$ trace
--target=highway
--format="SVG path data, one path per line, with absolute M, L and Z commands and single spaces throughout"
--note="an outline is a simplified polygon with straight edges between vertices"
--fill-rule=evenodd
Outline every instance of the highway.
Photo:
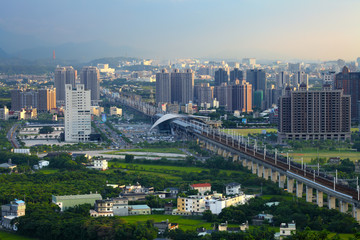
M 17 128 L 21 125 L 19 124 L 14 124 L 8 132 L 7 134 L 7 138 L 10 142 L 14 148 L 19 148 L 20 146 L 19 142 L 17 141 L 16 136 L 17 135 L 16 132 Z

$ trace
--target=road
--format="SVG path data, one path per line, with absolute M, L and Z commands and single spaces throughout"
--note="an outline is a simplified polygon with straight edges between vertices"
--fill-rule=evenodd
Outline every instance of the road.
M 14 148 L 19 148 L 20 146 L 20 145 L 16 138 L 16 130 L 19 126 L 21 124 L 14 124 L 8 132 L 7 134 L 7 138 L 10 142 Z
M 92 157 L 114 158 L 120 159 L 124 159 L 126 154 L 138 155 L 133 157 L 136 159 L 159 160 L 163 157 L 167 158 L 168 160 L 172 160 L 176 161 L 181 160 L 185 160 L 186 155 L 184 154 L 164 153 L 142 152 L 122 152 L 118 154 L 122 154 L 124 155 L 107 154 L 108 152 L 112 152 L 114 151 L 95 150 L 93 151 L 70 151 L 74 154 L 86 154 Z M 47 155 L 47 153 L 41 153 L 37 155 L 41 158 Z
M 105 124 L 95 120 L 94 122 L 97 127 L 109 138 L 112 142 L 111 144 L 113 148 L 127 148 L 127 146 L 128 144 L 123 140 L 121 136 L 111 129 Z

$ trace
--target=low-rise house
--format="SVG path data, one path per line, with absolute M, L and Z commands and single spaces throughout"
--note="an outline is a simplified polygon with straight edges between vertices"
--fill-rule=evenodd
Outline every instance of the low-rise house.
M 211 184 L 209 183 L 197 183 L 199 184 L 194 184 L 190 185 L 190 189 L 194 190 L 198 190 L 199 193 L 204 194 L 206 192 L 211 192 Z
M 264 222 L 265 221 L 266 221 L 271 224 L 272 222 L 273 224 L 273 215 L 269 214 L 262 213 L 257 215 L 252 219 L 253 226 L 254 225 L 258 226 L 263 224 Z
M 25 214 L 26 209 L 26 205 L 24 201 L 15 199 L 14 201 L 10 202 L 10 204 L 6 204 L 1 206 L 1 226 L 7 229 L 17 231 L 17 226 L 14 224 L 12 224 L 12 220 L 18 217 L 24 216 Z
M 277 240 L 281 240 L 286 238 L 287 237 L 292 235 L 292 233 L 296 233 L 296 225 L 294 221 L 291 222 L 293 223 L 281 223 L 280 228 L 280 232 L 275 233 L 274 238 Z
M 242 193 L 241 195 L 237 195 L 230 197 L 223 197 L 222 194 L 214 193 L 215 194 L 205 196 L 199 194 L 186 197 L 178 197 L 177 202 L 177 207 L 176 211 L 173 211 L 173 215 L 200 215 L 206 210 L 210 210 L 214 214 L 220 214 L 223 208 L 239 205 L 245 204 L 249 199 L 255 197 L 252 195 L 246 195 Z
M 147 215 L 151 214 L 151 210 L 149 206 L 145 205 L 129 205 L 129 215 Z
M 88 160 L 92 159 L 91 158 L 91 156 L 85 153 L 71 153 L 70 155 L 72 156 L 72 160 L 74 160 L 78 157 L 82 156 L 86 158 Z
M 122 192 L 120 195 L 120 197 L 124 197 L 128 198 L 129 201 L 138 201 L 145 200 L 146 196 L 149 195 L 154 195 L 154 188 L 152 187 L 144 187 L 137 183 L 138 184 L 134 185 L 121 186 Z M 159 195 L 162 197 L 164 197 L 163 193 Z
M 96 200 L 94 206 L 94 210 L 91 212 L 90 210 L 90 215 L 95 217 L 108 216 L 114 216 L 113 211 L 113 203 L 112 199 L 104 199 L 102 200 Z
M 226 195 L 235 195 L 243 193 L 241 191 L 241 185 L 238 183 L 232 182 L 234 183 L 230 183 L 226 185 Z
M 102 200 L 102 196 L 101 195 L 96 193 L 96 194 L 73 195 L 57 196 L 52 195 L 52 202 L 59 206 L 61 210 L 62 211 L 63 211 L 69 208 L 74 207 L 78 205 L 85 204 L 89 204 L 94 205 L 96 200 Z
M 10 160 L 9 158 L 8 163 L 4 163 L 0 164 L 0 168 L 9 169 L 11 172 L 15 170 L 17 166 L 18 165 L 12 164 L 11 159 Z
M 125 197 L 130 201 L 139 201 L 146 200 L 146 196 L 150 194 L 142 193 L 122 193 L 121 192 L 120 197 Z
M 123 190 L 123 193 L 144 193 L 149 194 L 154 192 L 154 188 L 152 187 L 145 187 L 141 186 L 138 182 L 136 185 L 129 185 L 125 186 L 122 190 Z
M 13 149 L 13 152 L 19 154 L 23 154 L 30 155 L 30 149 Z
M 94 169 L 104 171 L 108 169 L 108 161 L 104 159 L 97 159 L 95 160 L 94 161 L 94 165 L 93 167 Z
M 178 229 L 179 225 L 176 223 L 170 223 L 168 219 L 165 221 L 159 222 L 155 222 L 153 225 L 154 227 L 158 229 L 159 233 L 160 234 L 164 233 L 167 229 L 169 231 L 173 230 Z
M 167 215 L 172 215 L 173 209 L 173 205 L 170 201 L 169 203 L 165 203 L 164 208 L 164 214 Z
M 165 189 L 164 188 L 164 192 L 167 192 L 169 195 L 166 197 L 172 198 L 176 198 L 178 193 L 179 193 L 179 189 L 178 188 L 170 187 Z

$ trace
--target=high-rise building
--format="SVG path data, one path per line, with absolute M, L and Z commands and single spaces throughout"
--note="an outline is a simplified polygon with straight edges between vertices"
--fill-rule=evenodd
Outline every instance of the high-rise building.
M 54 82 L 56 90 L 56 101 L 61 104 L 65 104 L 65 84 L 71 84 L 74 88 L 76 84 L 77 74 L 77 72 L 73 67 L 69 66 L 65 67 L 57 67 L 55 70 L 55 77 Z
M 214 86 L 214 95 L 218 100 L 220 106 L 224 106 L 227 111 L 233 111 L 237 110 L 241 112 L 252 112 L 252 86 L 244 80 L 242 81 L 237 80 L 234 84 L 228 84 L 224 83 L 220 86 Z
M 214 97 L 213 89 L 215 88 L 211 87 L 209 83 L 200 83 L 202 84 L 195 85 L 194 88 L 194 99 L 196 103 L 200 106 L 201 104 L 210 103 L 211 103 Z
M 10 91 L 11 93 L 11 109 L 14 111 L 19 111 L 22 107 L 23 109 L 22 102 L 22 92 L 24 92 L 20 89 L 14 89 Z
M 342 70 L 342 72 L 337 74 L 336 73 L 335 80 L 335 85 L 334 85 L 336 89 L 342 89 L 344 90 L 344 94 L 349 94 L 351 97 L 351 119 L 357 121 L 359 120 L 360 94 L 360 72 L 350 72 L 350 70 L 345 66 Z
M 214 86 L 214 98 L 216 98 L 219 102 L 219 106 L 222 106 L 227 108 L 228 110 L 227 104 L 228 106 L 228 102 L 227 99 L 231 99 L 232 95 L 232 93 L 230 89 L 229 88 L 229 84 L 225 83 L 223 83 L 219 86 Z
M 350 104 L 351 100 L 349 95 L 344 95 L 342 90 L 332 90 L 330 85 L 324 85 L 323 90 L 318 91 L 308 90 L 306 85 L 302 83 L 298 91 L 291 91 L 289 86 L 285 89 L 285 95 L 281 96 L 279 100 L 279 128 L 278 139 L 280 143 L 287 139 L 292 140 L 323 140 L 328 139 L 343 140 L 351 138 L 351 117 L 350 119 L 351 113 Z
M 170 73 L 165 69 L 164 68 L 161 72 L 156 74 L 156 103 L 170 103 L 172 98 L 171 95 L 171 80 Z
M 266 103 L 266 108 L 272 108 L 274 104 L 275 105 L 278 105 L 278 101 L 280 96 L 281 96 L 284 89 L 276 89 L 274 85 L 272 85 L 270 89 L 269 87 L 266 91 L 267 91 L 265 95 L 266 97 L 265 101 Z
M 276 74 L 276 79 L 277 89 L 282 89 L 289 85 L 290 85 L 290 75 L 286 72 L 282 71 L 282 72 Z
M 40 111 L 49 111 L 52 109 L 56 108 L 56 89 L 39 89 L 38 92 L 38 103 L 37 110 Z
M 253 91 L 261 90 L 264 92 L 265 92 L 267 83 L 266 74 L 264 70 L 260 69 L 251 69 L 246 71 L 246 81 L 252 85 L 253 89 Z
M 294 73 L 297 72 L 301 71 L 301 64 L 299 63 L 289 63 L 288 65 L 288 69 L 289 71 Z
M 334 71 L 328 71 L 330 72 L 326 72 L 322 74 L 323 76 L 323 84 L 329 84 L 333 86 L 334 86 L 335 82 L 335 78 L 336 72 Z
M 303 83 L 308 86 L 309 86 L 308 79 L 308 74 L 304 73 L 306 72 L 300 71 L 295 72 L 292 76 L 292 80 L 291 80 L 293 88 L 294 87 L 299 88 L 299 86 Z
M 157 73 L 156 94 L 156 99 L 157 103 L 171 103 L 186 104 L 193 100 L 194 96 L 194 74 L 192 70 L 188 69 L 181 73 L 178 69 L 174 69 L 170 74 L 164 69 L 161 73 Z
M 263 109 L 266 105 L 264 100 L 266 96 L 264 96 L 266 92 L 267 87 L 267 83 L 266 74 L 264 70 L 260 69 L 248 69 L 246 73 L 246 81 L 250 84 L 252 85 L 253 97 L 253 107 L 257 107 L 261 109 Z M 262 101 L 259 104 L 258 101 Z M 254 98 L 257 97 L 257 99 Z
M 238 80 L 237 79 L 236 84 L 232 85 L 232 107 L 231 111 L 235 111 L 237 110 L 241 112 L 245 112 L 247 113 L 252 112 L 252 85 L 247 82 L 244 80 L 240 81 Z
M 65 86 L 65 90 L 66 95 L 65 97 L 66 101 L 65 118 L 65 142 L 84 142 L 89 141 L 91 132 L 91 122 L 90 103 L 91 95 L 90 90 L 85 90 L 85 86 L 82 84 L 77 84 L 75 90 L 70 83 Z
M 241 83 L 244 78 L 243 75 L 243 71 L 239 70 L 238 68 L 234 68 L 231 72 L 230 70 L 230 83 L 235 83 L 236 80 L 239 80 Z
M 19 111 L 23 108 L 36 108 L 39 112 L 45 111 L 49 111 L 54 108 L 56 108 L 56 89 L 50 88 L 52 89 L 45 89 L 33 90 L 29 89 L 27 90 L 23 90 L 19 89 L 11 90 L 11 96 L 12 104 L 11 109 L 15 111 Z
M 181 86 L 182 94 L 181 102 L 182 104 L 186 104 L 193 101 L 194 95 L 194 73 L 191 69 L 187 69 L 183 74 L 182 72 L 182 82 Z
M 3 106 L 3 108 L 0 108 L 0 120 L 8 120 L 9 118 L 9 108 L 8 110 L 7 106 Z
M 242 58 L 242 63 L 248 66 L 254 67 L 252 66 L 256 65 L 256 59 L 254 58 L 244 58 L 243 60 Z
M 182 102 L 182 90 L 183 74 L 178 70 L 180 69 L 174 69 L 171 73 L 171 102 L 181 104 Z
M 90 90 L 91 92 L 91 105 L 94 105 L 92 106 L 98 105 L 98 104 L 100 100 L 100 74 L 98 68 L 93 66 L 86 66 L 82 68 L 80 75 L 80 84 L 83 84 L 86 90 Z
M 226 83 L 228 83 L 228 72 L 222 68 L 220 68 L 216 71 L 215 72 L 215 86 L 221 86 L 221 84 Z

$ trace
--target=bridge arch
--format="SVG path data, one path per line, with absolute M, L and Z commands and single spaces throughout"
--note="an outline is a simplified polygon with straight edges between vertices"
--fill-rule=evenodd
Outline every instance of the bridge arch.
M 176 119 L 195 119 L 199 121 L 204 122 L 204 120 L 196 116 L 190 115 L 172 114 L 165 114 L 156 121 L 150 129 L 149 131 L 150 131 L 159 125 L 159 124 Z

